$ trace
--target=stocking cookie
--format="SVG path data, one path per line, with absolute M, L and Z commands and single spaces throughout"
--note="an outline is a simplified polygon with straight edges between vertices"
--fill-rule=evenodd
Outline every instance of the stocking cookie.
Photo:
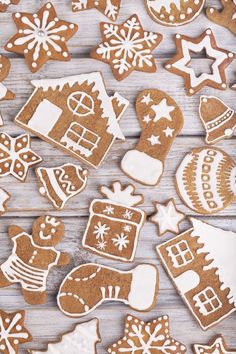
M 225 90 L 227 86 L 226 84 L 225 69 L 231 63 L 235 57 L 235 54 L 219 47 L 217 45 L 214 34 L 211 29 L 206 29 L 198 38 L 192 38 L 185 35 L 176 34 L 175 38 L 177 53 L 172 59 L 165 64 L 165 68 L 169 71 L 184 78 L 187 95 L 191 96 L 206 86 L 221 90 Z M 210 73 L 204 72 L 199 75 L 196 74 L 193 68 L 189 65 L 192 59 L 191 52 L 200 53 L 205 50 L 207 57 L 213 60 Z
M 101 304 L 106 301 L 118 301 L 128 305 L 133 309 L 137 311 L 148 311 L 156 304 L 159 287 L 158 272 L 155 266 L 148 264 L 141 264 L 129 271 L 121 271 L 102 265 L 90 263 L 81 265 L 73 269 L 67 276 L 62 283 L 57 298 L 58 305 L 61 311 L 65 314 L 72 317 L 79 317 L 87 315 L 97 308 Z
M 6 88 L 5 85 L 2 84 L 2 81 L 8 76 L 10 69 L 11 66 L 10 61 L 8 58 L 1 55 L 0 56 L 0 101 L 3 100 L 11 100 L 15 98 L 15 94 Z
M 207 345 L 199 344 L 194 344 L 193 347 L 194 354 L 213 354 L 211 353 L 220 354 L 231 354 L 236 353 L 236 349 L 229 349 L 227 345 L 223 336 L 221 335 L 217 336 Z
M 145 31 L 142 26 L 137 15 L 133 15 L 121 25 L 109 23 L 101 23 L 100 27 L 103 39 L 103 42 L 96 48 L 92 50 L 91 57 L 104 62 L 110 64 L 113 74 L 117 80 L 122 80 L 128 76 L 131 72 L 135 70 L 152 73 L 156 71 L 156 65 L 152 52 L 160 43 L 163 37 L 162 34 Z
M 28 353 L 33 354 L 38 354 L 42 353 L 49 354 L 55 353 L 56 354 L 97 354 L 96 347 L 97 343 L 101 342 L 99 331 L 99 324 L 98 319 L 95 318 L 87 322 L 81 323 L 76 325 L 73 331 L 66 333 L 61 336 L 61 340 L 59 342 L 55 342 L 48 344 L 47 349 L 43 351 L 35 350 L 28 350 Z
M 212 96 L 202 96 L 200 99 L 199 114 L 202 122 L 206 131 L 206 142 L 209 144 L 213 144 L 220 140 L 224 138 L 230 138 L 233 134 L 236 127 L 236 112 L 225 104 L 225 103 L 216 97 Z
M 145 213 L 141 210 L 133 206 L 143 203 L 143 195 L 134 194 L 136 188 L 132 185 L 123 188 L 120 182 L 117 181 L 112 183 L 111 189 L 103 186 L 101 189 L 101 193 L 107 198 L 103 199 L 94 199 L 90 206 L 90 216 L 82 242 L 83 247 L 99 255 L 123 261 L 133 262 L 137 246 L 140 231 L 145 221 Z
M 159 90 L 150 89 L 142 91 L 138 96 L 136 103 L 136 110 L 142 131 L 139 141 L 135 148 L 127 152 L 124 156 L 121 163 L 121 168 L 128 176 L 141 183 L 147 185 L 157 185 L 159 182 L 164 170 L 164 161 L 171 147 L 175 138 L 179 133 L 183 127 L 184 119 L 181 111 L 176 102 L 169 96 L 165 93 Z
M 30 135 L 26 134 L 21 135 L 15 138 L 10 137 L 7 133 L 0 133 L 0 177 L 6 176 L 10 174 L 22 182 L 24 182 L 27 176 L 28 170 L 29 168 L 42 161 L 42 158 L 34 152 L 31 148 L 31 144 Z
M 170 26 L 178 26 L 186 24 L 194 20 L 201 12 L 204 6 L 205 0 L 194 1 L 194 0 L 187 1 L 181 0 L 167 0 L 163 1 L 157 0 L 145 0 L 146 6 L 149 13 L 152 18 L 157 22 L 163 25 Z
M 87 179 L 88 171 L 81 168 L 80 166 L 68 163 L 58 167 L 52 168 L 46 168 L 40 167 L 35 170 L 40 186 L 39 190 L 40 194 L 46 197 L 53 205 L 57 210 L 62 210 L 68 200 L 83 191 L 87 183 Z
M 10 199 L 10 195 L 3 189 L 0 186 L 0 216 L 4 214 L 6 210 L 6 204 L 9 199 Z
M 89 9 L 95 8 L 99 10 L 102 13 L 110 19 L 108 20 L 115 21 L 117 18 L 119 13 L 121 0 L 72 0 L 72 8 L 73 12 L 83 11 Z
M 45 140 L 93 167 L 96 168 L 101 164 L 116 139 L 125 139 L 119 125 L 119 121 L 123 115 L 128 106 L 129 102 L 117 93 L 111 96 L 107 94 L 102 75 L 98 72 L 90 73 L 57 79 L 41 80 L 31 81 L 35 88 L 34 92 L 15 119 L 16 123 L 25 129 L 30 131 Z
M 215 23 L 228 29 L 229 30 L 236 36 L 236 5 L 235 0 L 221 0 L 221 3 L 223 7 L 220 11 L 212 7 L 206 9 L 206 14 L 209 20 L 213 21 Z
M 202 147 L 194 149 L 188 154 L 185 157 L 181 163 L 176 173 L 177 192 L 185 204 L 194 211 L 201 214 L 211 214 L 216 213 L 224 209 L 236 199 L 236 164 L 234 160 L 222 150 L 214 147 Z
M 149 322 L 145 322 L 136 317 L 129 315 L 126 316 L 124 337 L 119 340 L 108 348 L 107 351 L 110 354 L 117 354 L 122 353 L 126 354 L 135 353 L 148 353 L 152 354 L 156 353 L 171 354 L 184 354 L 187 349 L 183 344 L 170 337 L 169 319 L 166 315 L 157 318 Z
M 69 61 L 71 58 L 66 43 L 77 31 L 78 27 L 77 25 L 63 20 L 58 19 L 57 15 L 52 3 L 48 2 L 35 14 L 27 13 L 14 13 L 13 18 L 18 30 L 14 36 L 10 38 L 8 42 L 5 46 L 5 50 L 24 55 L 27 64 L 32 72 L 36 72 L 49 60 Z
M 218 323 L 230 314 L 236 310 L 236 274 L 234 270 L 236 265 L 235 248 L 236 250 L 236 234 L 232 232 L 223 230 L 212 226 L 199 220 L 191 218 L 193 228 L 188 230 L 157 247 L 157 252 L 172 281 L 185 302 L 200 325 L 205 330 Z
M 64 234 L 64 225 L 60 220 L 54 217 L 47 216 L 43 217 L 39 217 L 34 223 L 33 226 L 32 235 L 27 234 L 24 230 L 17 226 L 10 226 L 8 233 L 14 245 L 12 252 L 8 259 L 0 267 L 0 287 L 5 287 L 17 282 L 22 286 L 22 291 L 25 301 L 31 304 L 41 304 L 47 301 L 46 283 L 49 272 L 53 266 L 63 266 L 68 264 L 70 260 L 68 255 L 56 250 L 55 247 L 61 240 Z
M 21 1 L 19 0 L 0 0 L 0 12 L 4 12 L 6 11 L 8 6 L 11 5 L 16 5 Z
M 28 330 L 25 328 L 24 323 L 25 315 L 25 311 L 18 311 L 11 313 L 4 312 L 3 310 L 0 310 L 0 350 L 2 354 L 19 354 L 19 346 L 24 343 L 32 341 L 32 337 Z
M 176 207 L 174 199 L 172 198 L 165 204 L 158 203 L 154 203 L 157 211 L 152 217 L 151 215 L 150 221 L 156 224 L 158 229 L 158 233 L 160 237 L 168 231 L 175 233 L 179 233 L 179 225 L 181 221 L 185 218 L 185 214 L 181 213 Z

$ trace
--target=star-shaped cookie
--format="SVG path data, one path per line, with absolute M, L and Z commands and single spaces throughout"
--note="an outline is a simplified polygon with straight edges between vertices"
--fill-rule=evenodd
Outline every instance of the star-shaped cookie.
M 119 13 L 121 0 L 88 0 L 90 1 L 84 0 L 72 0 L 72 10 L 73 12 L 77 12 L 89 9 L 95 8 L 105 15 L 107 17 L 112 21 L 115 21 L 117 18 Z
M 78 28 L 78 25 L 62 20 L 58 19 L 56 12 L 52 4 L 48 1 L 36 14 L 26 13 L 14 13 L 13 18 L 18 30 L 16 34 L 11 38 L 5 46 L 5 49 L 10 52 L 13 52 L 24 55 L 26 61 L 31 71 L 36 72 L 49 60 L 69 61 L 71 57 L 68 51 L 66 43 L 76 32 Z
M 10 5 L 14 5 L 18 4 L 20 0 L 0 0 L 0 12 L 4 12 L 6 11 L 8 6 Z
M 122 80 L 125 78 L 134 70 L 152 73 L 156 71 L 156 66 L 152 50 L 158 46 L 162 39 L 162 34 L 150 32 L 144 30 L 137 15 L 133 15 L 121 25 L 109 23 L 101 23 L 100 28 L 103 38 L 103 42 L 97 47 L 92 50 L 91 57 L 110 64 L 112 70 L 114 75 L 117 80 Z
M 28 342 L 32 341 L 32 337 L 28 330 L 24 326 L 25 311 L 17 311 L 13 313 L 7 313 L 0 309 L 0 352 L 4 354 L 18 354 L 19 345 Z
M 223 336 L 221 335 L 220 335 L 216 337 L 210 343 L 209 345 L 195 344 L 193 345 L 194 353 L 197 354 L 234 354 L 236 353 L 236 349 L 229 349 L 227 346 Z
M 42 158 L 30 149 L 30 136 L 27 134 L 21 135 L 15 138 L 10 137 L 7 133 L 0 133 L 0 177 L 6 176 L 10 174 L 22 182 L 24 182 L 26 178 L 29 167 L 31 167 L 36 164 L 42 161 Z
M 152 217 L 151 215 L 150 221 L 156 224 L 158 229 L 158 233 L 160 236 L 164 234 L 168 231 L 169 231 L 176 234 L 179 233 L 179 225 L 181 221 L 185 219 L 185 214 L 181 213 L 176 207 L 174 199 L 170 199 L 166 204 L 156 203 L 155 202 L 155 206 L 157 211 Z
M 123 338 L 119 340 L 108 348 L 107 350 L 109 354 L 124 353 L 122 354 L 141 353 L 148 353 L 153 354 L 157 353 L 168 354 L 182 354 L 186 352 L 186 347 L 182 344 L 174 339 L 170 336 L 169 321 L 168 316 L 162 316 L 150 322 L 145 322 L 136 317 L 127 314 L 125 326 L 125 333 Z
M 172 59 L 165 64 L 165 68 L 169 71 L 183 77 L 185 81 L 185 85 L 187 93 L 190 96 L 201 90 L 203 87 L 208 86 L 212 87 L 216 89 L 225 90 L 227 86 L 226 84 L 225 69 L 231 63 L 235 57 L 235 54 L 224 49 L 218 47 L 213 33 L 211 29 L 207 29 L 198 38 L 193 38 L 183 35 L 177 34 L 175 38 L 177 53 Z M 189 66 L 191 59 L 191 52 L 199 53 L 204 50 L 205 50 L 207 57 L 213 60 L 210 73 L 204 72 L 197 76 L 193 68 Z
M 0 101 L 3 100 L 10 100 L 15 98 L 15 94 L 6 88 L 6 86 L 2 84 L 2 81 L 8 76 L 10 69 L 11 66 L 10 61 L 7 57 L 0 55 Z

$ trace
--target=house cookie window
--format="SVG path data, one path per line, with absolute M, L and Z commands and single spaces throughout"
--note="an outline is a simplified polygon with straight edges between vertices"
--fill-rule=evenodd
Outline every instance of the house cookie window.
M 213 288 L 209 287 L 206 288 L 198 294 L 193 297 L 193 299 L 196 303 L 195 306 L 199 308 L 200 313 L 206 316 L 216 311 L 217 310 L 222 307 L 222 304 L 218 297 Z
M 173 263 L 174 267 L 179 268 L 188 264 L 189 263 L 191 263 L 194 258 L 192 253 L 189 247 L 187 242 L 184 240 L 182 240 L 176 244 L 172 246 L 167 248 L 168 255 L 170 256 Z
M 95 106 L 93 98 L 88 94 L 85 92 L 81 91 L 78 91 L 71 93 L 67 100 L 67 104 L 72 113 L 76 115 L 81 117 L 91 115 L 89 114 L 94 114 L 94 106 Z

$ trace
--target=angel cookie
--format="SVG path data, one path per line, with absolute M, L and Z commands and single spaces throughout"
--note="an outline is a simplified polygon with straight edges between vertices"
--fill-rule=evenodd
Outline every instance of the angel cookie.
M 205 0 L 191 0 L 187 1 L 181 0 L 145 0 L 146 6 L 151 17 L 157 22 L 163 25 L 170 26 L 178 26 L 186 24 L 194 20 L 201 12 L 204 6 Z
M 198 37 L 192 38 L 185 35 L 175 34 L 175 41 L 177 50 L 177 54 L 165 64 L 165 68 L 169 71 L 184 78 L 187 95 L 191 96 L 206 86 L 221 90 L 225 90 L 227 86 L 226 84 L 225 69 L 235 58 L 235 54 L 227 50 L 218 47 L 212 30 L 208 28 Z M 192 59 L 191 52 L 197 53 L 201 53 L 204 49 L 207 57 L 213 60 L 210 73 L 204 72 L 199 75 L 197 75 L 194 69 L 189 65 Z
M 108 20 L 115 21 L 117 18 L 119 13 L 121 0 L 72 0 L 72 11 L 74 12 L 83 11 L 89 9 L 95 8 L 99 10 L 102 13 L 110 19 Z
M 162 91 L 154 89 L 142 91 L 138 96 L 136 102 L 136 110 L 142 131 L 139 141 L 135 148 L 127 152 L 124 156 L 121 163 L 121 168 L 128 176 L 145 185 L 149 185 L 153 186 L 158 184 L 164 171 L 164 161 L 176 137 L 182 129 L 184 121 L 183 115 L 178 105 L 172 98 Z
M 137 15 L 133 15 L 120 25 L 109 23 L 101 23 L 100 28 L 102 33 L 103 41 L 98 47 L 93 49 L 91 53 L 91 57 L 104 62 L 110 64 L 113 74 L 117 80 L 122 80 L 128 76 L 131 72 L 135 70 L 152 73 L 156 71 L 156 65 L 152 52 L 160 43 L 162 39 L 162 34 L 150 32 L 144 30 Z
M 236 36 L 236 4 L 235 0 L 221 0 L 221 3 L 223 7 L 220 11 L 215 8 L 211 7 L 206 9 L 206 14 L 209 20 L 210 20 L 215 23 L 228 29 L 229 30 Z
M 99 255 L 122 261 L 133 262 L 137 246 L 140 231 L 145 221 L 145 212 L 134 206 L 136 206 L 143 203 L 143 196 L 134 193 L 136 188 L 132 185 L 130 185 L 123 187 L 119 181 L 114 181 L 110 189 L 104 186 L 101 188 L 101 192 L 105 197 L 105 199 L 94 199 L 91 204 L 89 209 L 90 215 L 88 223 L 82 241 L 83 247 Z
M 47 301 L 46 283 L 49 272 L 53 266 L 63 266 L 68 264 L 70 260 L 67 254 L 58 251 L 54 248 L 61 240 L 64 234 L 64 225 L 60 220 L 54 217 L 46 216 L 44 217 L 40 217 L 34 222 L 33 226 L 32 235 L 27 234 L 23 229 L 17 226 L 10 226 L 8 233 L 13 243 L 13 249 L 11 254 L 7 260 L 0 266 L 0 287 L 6 287 L 14 283 L 19 283 L 22 288 L 22 292 L 26 302 L 30 304 L 41 304 Z
M 2 81 L 8 76 L 10 69 L 11 66 L 10 61 L 8 58 L 1 55 L 0 56 L 0 101 L 3 100 L 11 100 L 15 98 L 15 94 L 5 87 L 6 86 L 2 84 Z
M 18 30 L 14 36 L 10 38 L 8 42 L 5 46 L 5 50 L 24 55 L 27 64 L 32 72 L 36 72 L 49 60 L 69 61 L 71 58 L 66 43 L 77 31 L 78 25 L 59 19 L 53 6 L 52 3 L 48 2 L 35 14 L 27 13 L 14 13 L 13 18 Z

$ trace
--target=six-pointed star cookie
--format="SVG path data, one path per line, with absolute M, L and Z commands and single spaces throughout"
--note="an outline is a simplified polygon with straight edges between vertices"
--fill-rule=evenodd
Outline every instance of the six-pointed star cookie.
M 112 21 L 115 21 L 117 18 L 119 13 L 121 0 L 92 0 L 88 1 L 84 0 L 72 0 L 72 11 L 75 12 L 81 11 L 94 8 L 98 9 L 98 10 L 106 16 Z
M 15 138 L 10 137 L 7 133 L 0 133 L 0 177 L 6 176 L 10 174 L 22 182 L 24 182 L 26 178 L 29 167 L 30 167 L 42 161 L 41 157 L 31 150 L 30 145 L 30 136 L 27 134 L 21 135 Z
M 70 39 L 76 32 L 79 27 L 75 24 L 58 19 L 56 12 L 52 4 L 49 2 L 44 5 L 36 14 L 24 13 L 14 13 L 13 18 L 18 29 L 18 31 L 8 42 L 4 48 L 8 51 L 23 54 L 28 65 L 31 71 L 34 72 L 38 71 L 48 60 L 52 60 L 67 61 L 71 58 L 67 48 L 66 41 Z
M 194 353 L 197 354 L 234 354 L 236 353 L 236 349 L 229 349 L 227 346 L 223 336 L 221 334 L 213 339 L 209 345 L 196 344 L 195 343 L 193 347 L 194 349 Z
M 169 231 L 177 234 L 179 231 L 179 224 L 185 217 L 185 215 L 177 210 L 174 199 L 170 199 L 166 204 L 156 203 L 155 204 L 156 209 L 157 211 L 150 219 L 150 221 L 156 224 L 158 228 L 158 232 L 160 236 Z
M 17 354 L 20 344 L 32 341 L 32 336 L 24 326 L 25 311 L 17 311 L 13 313 L 7 313 L 0 309 L 0 352 L 4 354 Z
M 142 71 L 151 73 L 156 71 L 156 66 L 152 50 L 162 41 L 162 34 L 145 31 L 142 26 L 137 15 L 133 15 L 121 25 L 106 23 L 101 23 L 100 27 L 103 39 L 103 42 L 97 47 L 92 50 L 91 57 L 110 64 L 114 75 L 117 80 L 121 80 L 125 78 L 134 70 Z
M 169 354 L 182 354 L 186 352 L 186 347 L 182 344 L 174 339 L 170 337 L 169 320 L 168 316 L 162 316 L 150 322 L 145 322 L 131 315 L 127 315 L 126 319 L 125 328 L 125 334 L 123 338 L 119 340 L 108 348 L 108 353 L 111 354 L 121 353 L 125 354 L 138 353 L 148 353 L 152 354 L 156 353 Z
M 0 12 L 4 12 L 6 11 L 8 6 L 10 5 L 14 5 L 18 4 L 20 0 L 0 0 Z
M 184 35 L 176 34 L 175 39 L 177 50 L 177 54 L 169 61 L 165 64 L 165 68 L 169 71 L 183 77 L 185 81 L 187 95 L 191 96 L 200 90 L 205 86 L 209 86 L 216 89 L 225 90 L 227 86 L 226 84 L 225 69 L 233 60 L 236 56 L 234 54 L 217 46 L 214 35 L 211 29 L 207 29 L 198 38 L 192 38 Z M 207 57 L 213 60 L 213 63 L 211 67 L 211 73 L 205 72 L 198 76 L 196 74 L 193 68 L 189 66 L 191 59 L 191 52 L 199 53 L 204 50 L 205 49 Z

